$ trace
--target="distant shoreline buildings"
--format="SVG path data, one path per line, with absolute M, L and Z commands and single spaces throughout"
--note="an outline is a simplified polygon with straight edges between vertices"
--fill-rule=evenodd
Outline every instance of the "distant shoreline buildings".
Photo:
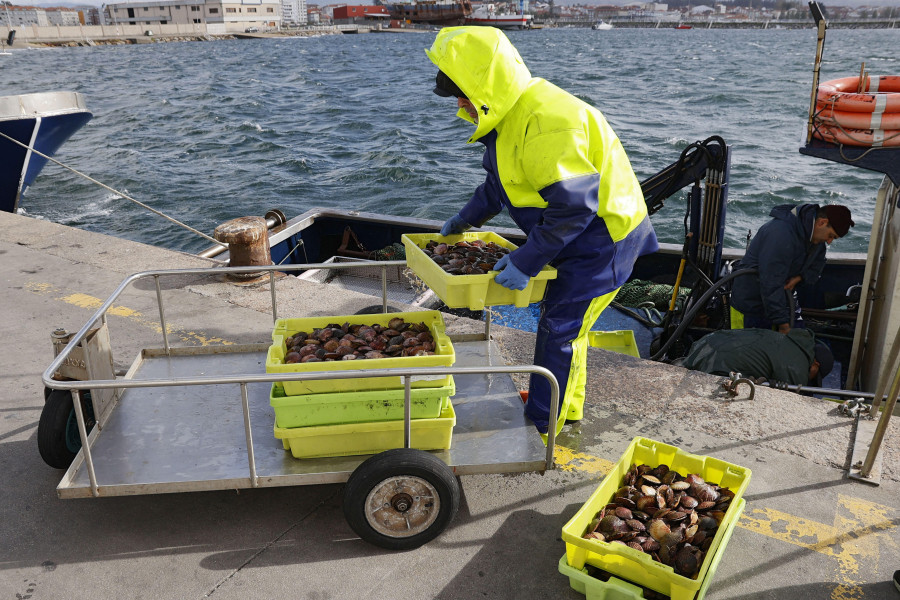
M 283 27 L 299 27 L 308 24 L 306 0 L 140 0 L 105 4 L 99 8 L 90 6 L 72 8 L 66 7 L 42 7 L 14 5 L 6 1 L 0 2 L 0 24 L 12 28 L 19 26 L 29 26 L 128 25 L 140 25 L 150 28 L 161 25 L 206 25 L 211 33 L 228 33 L 256 29 L 260 31 L 279 30 Z
M 0 34 L 5 38 L 16 29 L 16 43 L 93 45 L 124 40 L 128 43 L 147 43 L 152 40 L 207 39 L 235 34 L 314 35 L 325 33 L 353 33 L 373 31 L 428 30 L 440 26 L 421 17 L 429 11 L 416 11 L 416 7 L 455 0 L 409 0 L 409 18 L 398 17 L 398 12 L 384 2 L 364 5 L 334 4 L 307 4 L 307 0 L 145 0 L 114 2 L 96 7 L 42 7 L 14 5 L 10 0 L 0 0 Z M 807 3 L 795 0 L 747 0 L 753 7 L 719 3 L 708 5 L 689 4 L 687 0 L 674 0 L 670 3 L 648 2 L 624 6 L 579 4 L 559 5 L 555 1 L 513 0 L 509 2 L 465 0 L 472 10 L 487 7 L 498 14 L 526 12 L 533 17 L 525 28 L 589 27 L 601 21 L 617 28 L 804 28 L 813 26 Z M 842 28 L 897 28 L 900 20 L 900 7 L 860 7 L 824 6 L 830 26 Z
M 654 2 L 628 4 L 623 6 L 578 4 L 570 5 L 559 5 L 552 1 L 546 2 L 532 2 L 530 12 L 543 22 L 568 23 L 605 21 L 622 24 L 633 22 L 652 22 L 705 21 L 722 25 L 739 27 L 745 22 L 788 21 L 812 21 L 807 3 L 798 1 L 762 2 L 747 0 L 748 6 L 742 6 L 739 2 L 702 4 L 683 2 L 662 3 Z M 828 21 L 861 21 L 877 19 L 900 19 L 900 7 L 848 7 L 828 4 L 824 7 Z
M 161 25 L 205 25 L 208 32 L 212 34 L 224 34 L 233 32 L 277 30 L 281 28 L 282 9 L 280 0 L 146 0 L 139 2 L 112 3 L 105 5 L 106 24 L 139 25 L 150 28 Z
M 77 8 L 61 7 L 41 7 L 12 5 L 8 2 L 0 2 L 0 24 L 12 27 L 29 25 L 46 26 L 54 26 L 100 25 L 99 8 L 89 6 Z

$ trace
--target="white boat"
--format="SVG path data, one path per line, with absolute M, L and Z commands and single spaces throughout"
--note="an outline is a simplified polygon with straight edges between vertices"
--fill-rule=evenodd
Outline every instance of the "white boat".
M 609 30 L 615 27 L 612 24 L 604 21 L 602 19 L 596 23 L 592 25 L 592 30 Z
M 15 213 L 22 194 L 33 182 L 48 160 L 45 156 L 53 156 L 62 144 L 92 118 L 92 114 L 86 107 L 83 96 L 77 92 L 56 91 L 8 96 L 0 96 L 0 211 Z
M 466 17 L 466 25 L 475 25 L 490 26 L 502 29 L 527 29 L 532 27 L 533 15 L 524 13 L 524 9 L 517 12 L 508 12 L 504 6 L 500 6 L 493 4 L 484 4 L 474 10 L 471 14 Z

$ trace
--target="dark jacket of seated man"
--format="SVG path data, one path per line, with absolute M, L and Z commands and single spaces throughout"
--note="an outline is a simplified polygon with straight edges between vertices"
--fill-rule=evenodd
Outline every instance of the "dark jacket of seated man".
M 786 334 L 766 329 L 737 329 L 717 331 L 705 336 L 693 344 L 683 363 L 683 367 L 712 374 L 728 376 L 731 372 L 738 372 L 745 376 L 783 382 L 794 385 L 809 385 L 820 387 L 823 379 L 833 368 L 834 361 L 832 353 L 824 343 L 816 341 L 813 333 L 805 329 L 792 329 Z

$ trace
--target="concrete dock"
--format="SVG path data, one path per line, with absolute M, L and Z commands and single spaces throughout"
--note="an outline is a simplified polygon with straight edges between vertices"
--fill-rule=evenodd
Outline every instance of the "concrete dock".
M 36 435 L 44 398 L 41 374 L 53 359 L 49 333 L 59 326 L 76 332 L 127 275 L 144 270 L 214 266 L 216 261 L 0 212 L 0 260 L 4 393 L 0 399 L 0 503 L 4 507 L 0 535 L 0 598 L 60 599 L 187 598 L 243 599 L 254 598 L 361 599 L 416 598 L 466 599 L 583 598 L 556 569 L 566 548 L 560 533 L 636 435 L 665 442 L 695 454 L 709 455 L 753 470 L 745 508 L 714 577 L 706 599 L 900 599 L 890 578 L 900 564 L 900 426 L 894 419 L 883 444 L 880 486 L 846 478 L 857 427 L 854 420 L 839 414 L 835 403 L 760 387 L 753 400 L 726 396 L 719 378 L 596 349 L 590 351 L 585 419 L 566 427 L 558 440 L 555 469 L 544 474 L 462 476 L 463 499 L 457 517 L 441 536 L 417 550 L 391 553 L 358 540 L 341 511 L 342 484 L 68 500 L 58 499 L 55 489 L 64 472 L 46 466 L 38 453 Z M 167 323 L 175 345 L 264 342 L 271 339 L 270 291 L 266 285 L 243 286 L 196 277 L 167 290 Z M 123 296 L 108 320 L 118 369 L 126 369 L 141 348 L 161 345 L 154 289 L 137 288 Z M 301 316 L 348 314 L 375 303 L 371 297 L 343 291 L 338 298 L 321 285 L 285 276 L 278 280 L 279 314 Z M 534 335 L 497 327 L 491 330 L 510 364 L 530 364 Z M 450 333 L 483 331 L 483 323 L 447 316 Z

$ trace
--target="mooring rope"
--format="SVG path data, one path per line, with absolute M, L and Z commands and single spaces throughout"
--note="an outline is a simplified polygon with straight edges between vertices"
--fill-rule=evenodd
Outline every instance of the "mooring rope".
M 227 245 L 220 242 L 212 237 L 153 208 L 81 172 L 9 136 L 4 133 L 0 132 L 0 136 L 64 168 L 69 170 L 78 175 L 121 197 L 134 203 L 210 241 L 219 246 L 227 247 Z

